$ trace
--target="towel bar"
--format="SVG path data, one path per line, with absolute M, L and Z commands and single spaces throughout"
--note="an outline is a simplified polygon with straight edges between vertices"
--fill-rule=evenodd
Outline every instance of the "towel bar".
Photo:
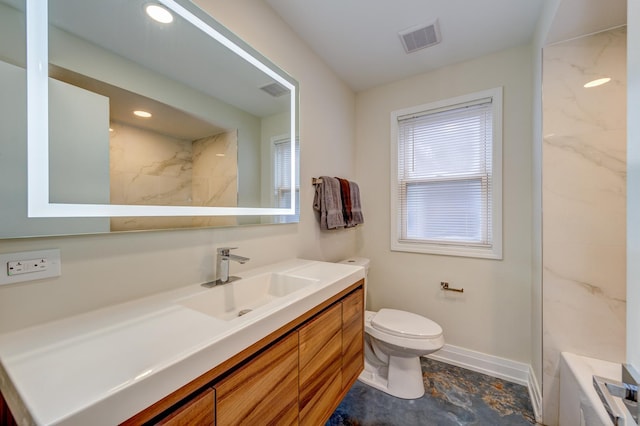
M 320 178 L 312 178 L 312 185 L 317 185 L 322 183 L 322 179 Z

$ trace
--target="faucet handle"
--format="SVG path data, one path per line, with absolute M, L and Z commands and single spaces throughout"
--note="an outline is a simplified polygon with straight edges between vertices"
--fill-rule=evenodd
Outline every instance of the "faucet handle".
M 220 247 L 216 249 L 218 254 L 223 256 L 227 256 L 230 254 L 230 250 L 234 250 L 238 248 L 239 247 Z

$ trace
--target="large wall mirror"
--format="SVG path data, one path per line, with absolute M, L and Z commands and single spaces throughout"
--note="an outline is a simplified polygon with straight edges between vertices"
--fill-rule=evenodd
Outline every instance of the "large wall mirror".
M 221 226 L 298 221 L 296 204 L 299 188 L 297 121 L 297 82 L 187 0 L 0 0 L 0 182 L 0 238 L 80 234 L 135 230 Z

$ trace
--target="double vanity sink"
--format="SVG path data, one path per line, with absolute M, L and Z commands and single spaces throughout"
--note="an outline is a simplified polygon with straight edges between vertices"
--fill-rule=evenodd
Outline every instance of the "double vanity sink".
M 285 331 L 290 334 L 312 318 L 308 312 L 319 313 L 337 302 L 358 285 L 363 286 L 364 270 L 358 266 L 295 259 L 243 272 L 239 280 L 209 288 L 196 284 L 0 336 L 0 390 L 19 424 L 111 425 L 121 423 L 189 384 L 225 365 L 233 358 L 254 348 L 258 351 L 280 338 L 277 334 Z

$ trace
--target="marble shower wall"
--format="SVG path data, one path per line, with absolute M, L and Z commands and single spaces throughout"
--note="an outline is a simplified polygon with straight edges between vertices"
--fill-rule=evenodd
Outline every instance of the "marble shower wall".
M 120 123 L 111 123 L 110 150 L 110 188 L 112 204 L 181 205 L 202 205 L 216 198 L 225 206 L 237 206 L 237 175 L 233 184 L 226 176 L 237 172 L 237 139 L 235 131 L 195 141 L 185 140 L 163 135 Z M 194 217 L 125 217 L 111 219 L 111 231 L 117 231 L 189 227 L 196 226 L 227 225 L 235 224 L 235 219 L 213 218 L 219 222 L 211 223 L 203 223 Z M 208 171 L 204 164 L 205 159 L 212 162 Z M 222 154 L 226 157 L 219 157 L 215 154 Z M 232 188 L 233 196 L 228 194 Z M 219 166 L 221 170 L 214 170 Z
M 612 30 L 545 47 L 543 55 L 543 139 L 542 169 L 543 289 L 543 403 L 544 425 L 556 425 L 558 420 L 559 388 L 559 353 L 564 351 L 615 362 L 623 362 L 625 357 L 626 266 L 626 27 Z M 602 77 L 611 77 L 609 84 L 584 89 L 583 84 Z

